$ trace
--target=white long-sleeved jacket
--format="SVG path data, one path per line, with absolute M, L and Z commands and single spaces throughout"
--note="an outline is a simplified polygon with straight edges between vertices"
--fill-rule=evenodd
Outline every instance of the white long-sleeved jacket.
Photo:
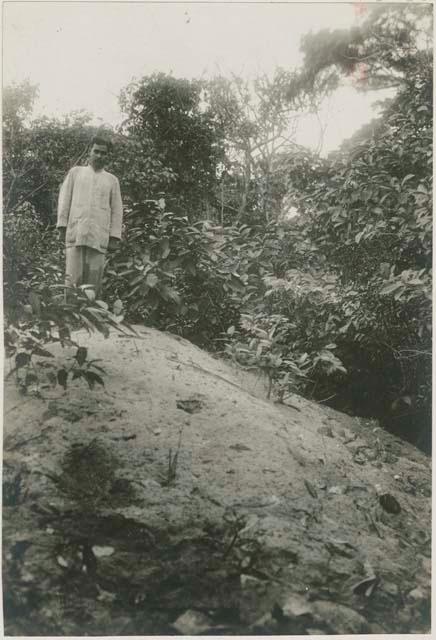
M 85 167 L 78 166 L 71 169 L 65 179 L 59 192 L 57 227 L 66 227 L 66 247 L 86 246 L 96 249 L 102 253 L 106 253 L 110 236 L 121 238 L 123 210 L 119 181 L 115 176 L 104 170 L 96 171 L 89 165 Z

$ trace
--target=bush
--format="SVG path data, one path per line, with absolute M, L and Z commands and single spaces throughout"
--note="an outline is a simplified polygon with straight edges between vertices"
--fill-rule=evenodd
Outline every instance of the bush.
M 15 373 L 17 383 L 23 393 L 32 393 L 41 397 L 41 390 L 59 384 L 66 390 L 69 379 L 83 378 L 91 389 L 97 384 L 104 384 L 100 374 L 104 372 L 97 360 L 89 360 L 87 349 L 79 345 L 71 336 L 74 329 L 84 328 L 91 332 L 98 331 L 108 338 L 111 327 L 124 332 L 133 330 L 123 322 L 123 316 L 119 313 L 116 305 L 115 312 L 111 314 L 105 301 L 95 299 L 93 288 L 89 285 L 67 289 L 67 296 L 64 291 L 64 285 L 52 285 L 41 283 L 30 290 L 27 303 L 19 308 L 20 314 L 13 321 L 7 320 L 5 327 L 4 341 L 6 356 L 14 359 L 15 365 L 8 375 Z M 70 366 L 65 362 L 60 368 L 48 360 L 54 356 L 48 347 L 54 343 L 59 343 L 63 346 L 76 347 L 77 351 Z M 36 362 L 35 357 L 45 358 Z
M 221 261 L 215 245 L 215 237 L 204 221 L 190 224 L 187 217 L 166 211 L 164 199 L 140 202 L 125 210 L 125 233 L 117 250 L 110 258 L 110 263 L 106 273 L 106 288 L 111 291 L 112 299 L 120 298 L 123 302 L 129 322 L 143 322 L 164 330 L 171 330 L 204 346 L 212 347 L 216 337 L 238 318 L 240 303 L 240 293 L 245 289 L 241 279 L 225 262 Z
M 102 383 L 101 369 L 95 360 L 88 360 L 86 349 L 80 347 L 72 337 L 72 331 L 83 327 L 90 331 L 97 331 L 108 337 L 110 326 L 124 332 L 126 328 L 122 315 L 109 312 L 107 303 L 95 299 L 95 292 L 88 286 L 73 288 L 65 295 L 64 278 L 64 253 L 55 229 L 42 224 L 33 207 L 26 203 L 15 211 L 4 215 L 4 298 L 5 326 L 4 341 L 6 357 L 14 357 L 14 369 L 17 383 L 23 392 L 41 395 L 41 389 L 47 386 L 59 384 L 65 388 L 69 379 L 83 378 L 90 387 Z M 58 341 L 63 346 L 75 346 L 78 350 L 72 365 L 59 368 L 48 359 L 54 357 L 47 346 Z M 36 362 L 35 358 L 45 358 Z
M 285 278 L 277 278 L 269 274 L 263 278 L 264 298 L 253 304 L 251 314 L 244 315 L 237 331 L 231 331 L 232 343 L 227 345 L 227 352 L 235 359 L 251 366 L 257 366 L 266 372 L 276 396 L 283 398 L 283 394 L 297 391 L 307 396 L 314 396 L 316 388 L 321 380 L 331 393 L 335 383 L 342 379 L 346 371 L 340 359 L 335 353 L 337 346 L 331 339 L 335 336 L 340 299 L 337 293 L 334 276 L 319 277 L 296 270 L 290 270 L 285 274 Z
M 44 225 L 33 207 L 28 203 L 24 203 L 16 211 L 4 214 L 3 223 L 3 247 L 4 307 L 7 320 L 15 321 L 23 314 L 23 305 L 27 304 L 29 295 L 33 288 L 42 284 L 61 284 L 63 280 L 64 262 L 63 253 L 54 227 Z

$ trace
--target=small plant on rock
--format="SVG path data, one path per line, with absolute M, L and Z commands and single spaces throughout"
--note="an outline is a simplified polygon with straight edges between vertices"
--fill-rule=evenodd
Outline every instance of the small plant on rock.
M 16 380 L 21 392 L 41 396 L 41 390 L 59 384 L 66 390 L 69 377 L 73 380 L 83 378 L 92 389 L 97 384 L 104 385 L 100 374 L 105 371 L 97 364 L 98 360 L 88 360 L 88 353 L 86 348 L 79 345 L 72 337 L 72 331 L 83 327 L 89 332 L 100 332 L 107 338 L 111 327 L 125 332 L 134 330 L 123 322 L 120 305 L 114 304 L 114 313 L 110 312 L 106 303 L 95 299 L 94 291 L 88 286 L 68 289 L 68 296 L 63 292 L 57 295 L 52 292 L 57 286 L 41 285 L 36 291 L 30 290 L 27 304 L 23 305 L 21 312 L 13 321 L 6 320 L 4 339 L 6 357 L 14 359 L 14 364 L 7 375 L 15 374 Z M 54 356 L 47 346 L 58 342 L 63 346 L 78 348 L 71 367 L 59 366 L 50 361 Z

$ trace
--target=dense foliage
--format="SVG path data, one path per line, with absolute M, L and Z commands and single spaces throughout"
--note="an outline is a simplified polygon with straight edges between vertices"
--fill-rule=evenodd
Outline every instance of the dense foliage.
M 170 199 L 172 207 L 185 214 L 194 221 L 200 208 L 204 216 L 217 182 L 217 166 L 224 158 L 224 132 L 213 112 L 213 106 L 205 101 L 204 81 L 178 79 L 161 73 L 131 83 L 121 94 L 121 108 L 127 116 L 119 132 L 135 143 L 136 151 L 134 162 L 128 165 L 129 192 L 138 199 L 152 196 L 147 191 L 151 179 L 154 196 L 161 190 Z
M 385 56 L 378 57 L 376 74 L 379 78 L 380 60 L 395 74 L 400 88 L 396 96 L 385 108 L 380 120 L 357 135 L 317 173 L 315 183 L 294 186 L 294 193 L 307 218 L 307 232 L 339 276 L 341 308 L 332 336 L 338 344 L 338 352 L 349 373 L 344 383 L 348 389 L 345 396 L 351 403 L 350 409 L 359 413 L 371 413 L 384 417 L 391 427 L 412 437 L 429 429 L 431 411 L 431 319 L 432 163 L 432 61 L 429 51 L 410 47 L 410 30 L 404 32 L 404 15 L 391 27 L 392 15 L 377 12 L 377 33 L 389 32 Z M 370 41 L 361 41 L 361 50 L 367 54 Z M 345 398 L 339 398 L 338 405 L 343 407 Z M 397 48 L 391 51 L 396 37 Z
M 109 168 L 120 178 L 125 206 L 124 239 L 109 257 L 105 280 L 107 304 L 132 322 L 142 322 L 185 336 L 203 347 L 222 352 L 242 365 L 262 370 L 270 381 L 270 394 L 283 402 L 294 390 L 354 414 L 379 417 L 392 429 L 425 446 L 431 415 L 432 67 L 428 6 L 377 6 L 358 28 L 308 35 L 303 41 L 304 65 L 299 71 L 278 70 L 272 79 L 260 76 L 252 86 L 238 78 L 192 81 L 156 74 L 131 83 L 120 96 L 126 121 L 112 135 L 117 147 Z M 62 177 L 71 165 L 85 161 L 86 142 L 94 130 L 87 115 L 74 114 L 60 121 L 30 118 L 37 89 L 26 84 L 5 90 L 4 98 L 5 201 L 4 233 L 5 306 L 8 326 L 24 332 L 42 321 L 35 293 L 65 328 L 89 322 L 100 331 L 119 323 L 106 306 L 81 295 L 73 308 L 62 306 L 51 287 L 62 282 L 63 254 L 52 225 L 56 194 Z M 396 95 L 384 105 L 382 115 L 345 142 L 340 150 L 326 159 L 295 144 L 292 136 L 298 118 L 343 80 L 352 78 L 360 89 L 396 86 Z M 295 219 L 286 217 L 292 207 L 300 213 Z
M 190 223 L 187 217 L 165 209 L 165 200 L 161 199 L 125 209 L 125 236 L 112 257 L 107 271 L 108 289 L 113 297 L 119 297 L 123 302 L 129 318 L 136 322 L 142 322 L 183 335 L 202 345 L 212 347 L 215 337 L 237 318 L 236 311 L 240 305 L 237 295 L 243 287 L 238 276 L 223 262 L 214 246 L 214 235 L 203 222 Z

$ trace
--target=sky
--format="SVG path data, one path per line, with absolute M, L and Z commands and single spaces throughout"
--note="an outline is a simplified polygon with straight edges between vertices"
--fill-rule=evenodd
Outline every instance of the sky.
M 235 74 L 251 78 L 260 73 L 272 74 L 277 65 L 289 69 L 297 67 L 303 61 L 299 48 L 301 36 L 325 28 L 347 28 L 362 20 L 365 5 L 361 3 L 218 3 L 196 2 L 189 3 L 151 2 L 3 2 L 3 86 L 27 80 L 39 86 L 39 98 L 34 113 L 59 116 L 81 109 L 91 112 L 97 124 L 117 124 L 123 119 L 118 104 L 119 93 L 133 79 L 156 72 L 172 73 L 175 77 L 196 78 Z M 323 106 L 321 118 L 325 127 L 323 153 L 332 150 L 375 115 L 370 104 L 386 95 L 358 94 L 350 83 L 343 87 Z M 301 124 L 295 141 L 314 148 L 319 144 L 320 126 L 317 118 L 308 116 Z

